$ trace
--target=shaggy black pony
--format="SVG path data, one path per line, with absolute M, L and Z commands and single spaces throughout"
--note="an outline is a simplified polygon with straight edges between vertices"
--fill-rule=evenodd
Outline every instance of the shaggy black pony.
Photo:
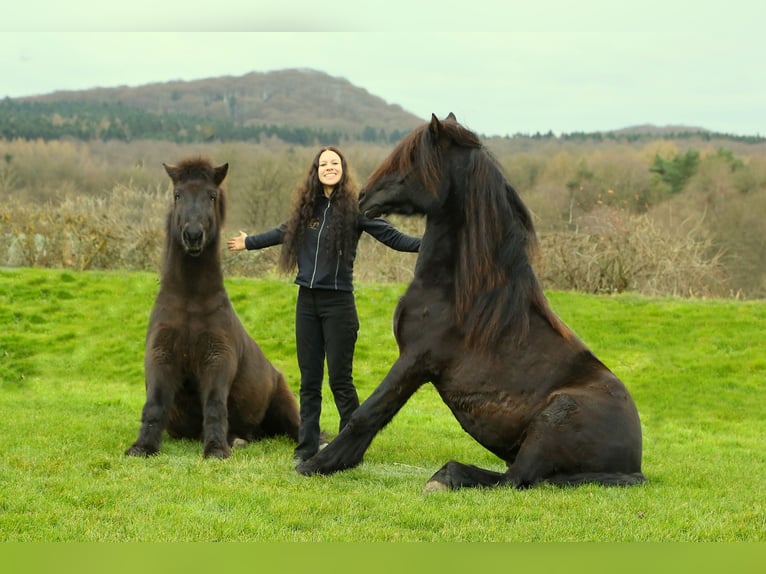
M 524 488 L 538 483 L 573 484 L 593 482 L 609 485 L 633 485 L 646 480 L 641 471 L 642 433 L 637 409 L 625 386 L 551 310 L 530 263 L 537 241 L 530 214 L 476 134 L 461 126 L 451 113 L 446 120 L 433 119 L 406 136 L 370 177 L 360 198 L 360 209 L 368 218 L 387 213 L 426 215 L 426 227 L 413 280 L 395 310 L 394 325 L 400 356 L 379 386 L 360 407 L 340 434 L 322 451 L 296 468 L 301 474 L 330 473 L 359 465 L 374 436 L 387 424 L 420 386 L 430 381 L 466 432 L 509 465 L 504 473 L 450 461 L 433 475 L 426 489 L 506 485 Z
M 167 217 L 167 230 L 160 286 L 149 321 L 145 352 L 146 400 L 142 413 L 142 424 L 136 442 L 126 451 L 126 455 L 147 456 L 159 452 L 163 429 L 172 437 L 204 440 L 204 457 L 230 457 L 230 447 L 235 437 L 247 441 L 280 434 L 288 435 L 297 441 L 299 421 L 297 402 L 283 376 L 266 358 L 257 343 L 248 335 L 232 307 L 224 286 L 219 245 L 225 210 L 225 195 L 220 186 L 228 172 L 228 163 L 214 168 L 206 159 L 190 158 L 174 166 L 163 165 L 173 183 L 173 203 Z

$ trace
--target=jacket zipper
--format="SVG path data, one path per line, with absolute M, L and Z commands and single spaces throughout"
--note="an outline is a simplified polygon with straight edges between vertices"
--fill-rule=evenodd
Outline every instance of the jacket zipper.
M 337 257 L 336 260 L 336 267 L 334 279 L 334 285 L 336 290 L 338 290 L 338 276 L 339 272 L 340 262 L 342 256 L 342 252 L 339 252 Z
M 318 234 L 317 239 L 317 244 L 315 253 L 314 266 L 312 277 L 310 283 L 310 288 L 313 288 L 318 264 L 318 258 L 321 240 L 321 236 L 325 225 L 326 220 L 326 216 L 331 204 L 329 200 L 328 203 L 323 213 L 323 217 Z

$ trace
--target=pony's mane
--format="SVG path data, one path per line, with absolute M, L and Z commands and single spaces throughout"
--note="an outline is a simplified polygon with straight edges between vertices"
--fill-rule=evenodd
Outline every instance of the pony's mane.
M 210 160 L 200 157 L 190 157 L 182 160 L 174 166 L 175 172 L 174 179 L 177 181 L 185 181 L 195 179 L 207 180 L 213 182 L 215 181 L 215 169 Z
M 369 177 L 366 186 L 371 187 L 374 182 L 385 174 L 393 172 L 406 173 L 414 170 L 418 173 L 423 185 L 426 190 L 434 195 L 438 194 L 438 189 L 442 174 L 441 158 L 436 147 L 431 141 L 431 136 L 428 123 L 414 129 L 399 142 L 388 156 Z M 465 128 L 455 121 L 443 120 L 441 126 L 456 145 L 471 148 L 481 148 L 482 144 L 477 135 Z
M 483 145 L 477 135 L 450 118 L 439 122 L 439 142 L 433 141 L 433 134 L 428 123 L 414 130 L 400 141 L 384 163 L 370 176 L 370 182 L 392 171 L 400 173 L 416 172 L 425 191 L 437 195 L 446 169 L 447 153 L 444 142 L 449 141 L 449 146 L 467 149 L 460 157 L 463 180 L 455 183 L 449 207 L 462 222 L 455 230 L 458 243 L 454 271 L 454 314 L 456 323 L 462 326 L 468 346 L 478 349 L 489 349 L 507 334 L 518 344 L 525 340 L 528 330 L 531 310 L 536 309 L 557 330 L 567 337 L 568 331 L 550 308 L 532 266 L 538 251 L 537 237 L 531 215 L 514 188 L 508 183 L 496 159 Z
M 489 348 L 507 333 L 517 344 L 524 340 L 528 332 L 530 311 L 535 308 L 556 327 L 558 322 L 549 307 L 533 268 L 533 262 L 538 254 L 538 244 L 532 216 L 512 186 L 508 183 L 494 157 L 483 146 L 468 153 L 468 163 L 464 168 L 468 176 L 453 193 L 462 193 L 459 203 L 465 222 L 458 231 L 458 249 L 455 270 L 455 307 L 456 317 L 465 330 L 467 343 L 475 348 Z

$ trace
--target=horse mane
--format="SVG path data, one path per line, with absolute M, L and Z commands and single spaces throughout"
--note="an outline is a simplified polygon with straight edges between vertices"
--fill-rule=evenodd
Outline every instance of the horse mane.
M 433 195 L 437 196 L 442 174 L 442 162 L 435 142 L 431 142 L 430 124 L 426 123 L 416 128 L 404 137 L 400 141 L 385 160 L 379 165 L 369 177 L 366 185 L 370 187 L 372 183 L 385 174 L 393 172 L 406 173 L 414 170 L 418 173 L 424 188 Z M 481 148 L 482 144 L 478 136 L 455 121 L 445 120 L 440 124 L 456 143 L 464 147 Z
M 165 167 L 174 183 L 177 182 L 199 179 L 213 182 L 217 187 L 215 171 L 216 169 L 208 159 L 198 156 L 196 157 L 191 157 L 180 160 L 177 164 L 170 166 L 166 165 Z
M 438 122 L 438 137 L 434 133 L 433 122 L 417 128 L 400 141 L 387 159 L 370 177 L 370 181 L 392 171 L 403 173 L 413 171 L 419 175 L 423 189 L 437 196 L 443 179 L 446 144 L 467 149 L 467 163 L 460 165 L 463 178 L 452 191 L 452 208 L 457 220 L 463 218 L 456 233 L 458 243 L 454 271 L 454 320 L 462 326 L 468 346 L 477 349 L 489 349 L 507 333 L 517 345 L 524 341 L 529 330 L 530 312 L 534 309 L 565 337 L 570 333 L 551 310 L 532 265 L 538 254 L 537 236 L 531 214 L 516 191 L 507 181 L 502 169 L 492 154 L 483 145 L 477 135 L 461 125 L 452 117 Z
M 527 336 L 531 310 L 535 309 L 555 327 L 561 324 L 550 309 L 532 265 L 540 252 L 532 216 L 513 187 L 506 180 L 500 167 L 489 151 L 482 147 L 469 152 L 466 172 L 473 175 L 464 180 L 461 210 L 465 221 L 458 233 L 458 250 L 455 271 L 455 316 L 464 327 L 467 343 L 474 348 L 488 348 L 505 333 L 509 333 L 516 344 L 521 343 Z

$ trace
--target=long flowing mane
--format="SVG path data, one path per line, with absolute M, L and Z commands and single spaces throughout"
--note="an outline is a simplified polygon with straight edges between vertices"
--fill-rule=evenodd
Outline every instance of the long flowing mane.
M 467 345 L 477 349 L 488 349 L 501 340 L 503 334 L 510 335 L 516 343 L 521 343 L 527 336 L 530 310 L 535 310 L 548 320 L 553 327 L 563 334 L 569 333 L 550 308 L 532 266 L 538 247 L 532 216 L 513 187 L 508 183 L 496 159 L 482 144 L 477 135 L 450 118 L 439 122 L 439 141 L 435 141 L 431 124 L 425 124 L 407 135 L 370 177 L 368 184 L 391 172 L 417 174 L 423 189 L 436 196 L 440 193 L 451 157 L 443 142 L 449 141 L 450 145 L 468 150 L 460 156 L 460 165 L 455 167 L 452 178 L 451 201 L 445 202 L 445 209 L 450 209 L 457 239 L 453 278 L 455 321 L 464 329 Z

